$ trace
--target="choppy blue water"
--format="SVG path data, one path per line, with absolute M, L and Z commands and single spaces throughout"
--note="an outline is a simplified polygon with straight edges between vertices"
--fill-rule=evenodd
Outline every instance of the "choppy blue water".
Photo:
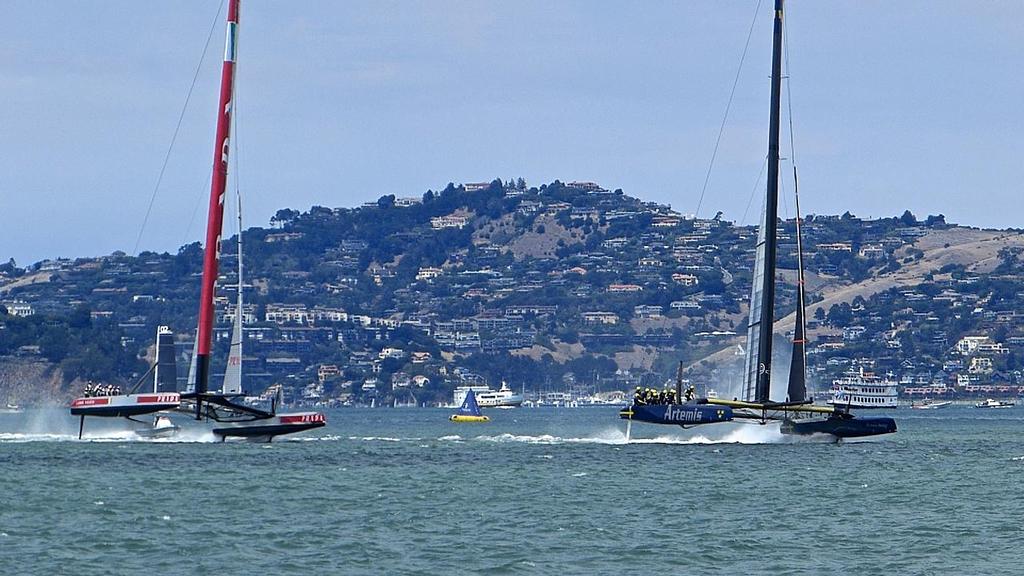
M 614 408 L 491 410 L 488 424 L 451 424 L 444 409 L 332 410 L 327 428 L 269 445 L 234 443 L 136 441 L 108 425 L 90 426 L 87 441 L 74 440 L 76 422 L 59 410 L 0 416 L 0 572 L 4 574 L 652 574 L 1021 574 L 1024 555 L 1022 482 L 1024 478 L 1023 409 L 988 411 L 958 407 L 928 412 L 894 411 L 901 431 L 889 439 L 863 444 L 787 443 L 771 428 L 752 425 L 691 431 L 636 425 L 632 432 L 644 439 L 627 445 Z

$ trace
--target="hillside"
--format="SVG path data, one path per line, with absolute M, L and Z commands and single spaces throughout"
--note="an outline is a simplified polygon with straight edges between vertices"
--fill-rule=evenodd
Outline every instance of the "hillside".
M 744 333 L 756 230 L 717 218 L 699 219 L 585 181 L 528 187 L 521 181 L 458 185 L 408 198 L 385 197 L 356 209 L 315 207 L 307 211 L 280 210 L 267 228 L 246 229 L 246 357 L 247 386 L 256 393 L 278 383 L 297 399 L 338 402 L 442 401 L 456 384 L 504 381 L 531 392 L 586 391 L 659 384 L 672 376 L 677 360 L 688 362 L 691 378 L 710 383 L 731 379 Z M 913 383 L 940 381 L 959 387 L 1020 382 L 1018 363 L 1024 326 L 1017 313 L 1023 298 L 1015 286 L 1024 239 L 1019 232 L 976 230 L 947 224 L 940 215 L 919 221 L 908 212 L 899 217 L 864 221 L 854 216 L 807 216 L 802 225 L 812 321 L 811 368 L 818 382 L 857 364 L 905 376 Z M 0 363 L 34 362 L 47 367 L 35 381 L 52 395 L 68 394 L 84 379 L 130 382 L 145 370 L 144 357 L 158 325 L 168 325 L 180 335 L 181 365 L 185 367 L 195 320 L 202 249 L 194 243 L 174 253 L 52 260 L 20 268 L 9 262 L 0 272 Z M 779 221 L 780 275 L 789 282 L 778 290 L 778 333 L 791 330 L 795 290 L 795 221 Z M 216 339 L 222 349 L 234 311 L 234 238 L 223 246 Z M 1001 346 L 985 363 L 955 349 L 962 336 L 984 334 Z

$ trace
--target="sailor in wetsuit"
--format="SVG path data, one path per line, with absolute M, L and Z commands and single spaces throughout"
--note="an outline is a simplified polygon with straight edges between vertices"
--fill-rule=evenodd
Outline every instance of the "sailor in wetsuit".
M 691 384 L 685 392 L 685 399 L 687 402 L 691 401 L 695 399 L 695 387 Z

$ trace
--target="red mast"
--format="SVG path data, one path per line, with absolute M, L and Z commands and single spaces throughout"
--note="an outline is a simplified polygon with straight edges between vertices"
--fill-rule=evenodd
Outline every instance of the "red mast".
M 203 272 L 198 330 L 197 368 L 195 389 L 196 397 L 196 418 L 200 419 L 202 396 L 208 391 L 209 365 L 213 325 L 213 304 L 218 268 L 224 209 L 224 197 L 227 179 L 235 62 L 236 58 L 239 9 L 240 0 L 229 0 L 226 28 L 226 36 L 214 155 Z

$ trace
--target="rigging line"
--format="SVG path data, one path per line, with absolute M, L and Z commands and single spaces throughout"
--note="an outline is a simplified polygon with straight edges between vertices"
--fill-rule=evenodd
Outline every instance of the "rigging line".
M 790 214 L 788 211 L 788 205 L 784 188 L 785 184 L 784 185 L 785 179 L 780 176 L 779 181 L 779 197 L 782 204 L 782 211 L 783 221 Z M 780 157 L 780 161 L 787 159 Z
M 167 150 L 142 223 L 132 253 L 136 255 L 149 218 L 172 152 L 181 127 L 203 63 L 218 23 L 223 6 L 225 0 L 221 0 L 216 13 L 194 74 Z
M 782 37 L 783 45 L 784 70 L 781 78 L 785 80 L 786 86 L 787 120 L 789 129 L 790 155 L 788 158 L 781 158 L 789 161 L 794 171 L 794 179 L 795 181 L 796 162 L 794 141 L 791 96 L 790 73 L 788 43 L 788 18 L 783 20 L 783 33 Z M 788 203 L 785 195 L 781 189 L 784 185 L 785 180 L 780 177 L 780 198 L 783 204 L 784 213 L 788 216 Z
M 698 217 L 702 206 L 704 197 L 709 184 L 713 167 L 724 131 L 740 76 L 760 8 L 762 0 L 758 0 L 751 23 L 731 90 L 730 94 L 720 128 L 713 150 L 694 216 Z
M 766 155 L 759 173 L 751 192 L 745 209 L 743 215 L 739 221 L 740 225 L 744 225 L 753 200 L 759 188 L 761 180 L 767 166 L 768 158 Z
M 237 212 L 235 220 L 235 227 L 238 235 L 237 240 L 241 240 L 242 225 L 241 220 L 240 164 L 240 136 L 238 129 L 240 122 L 238 100 L 239 100 L 237 90 L 232 95 L 231 131 L 231 135 L 230 143 L 232 150 L 229 160 L 233 167 L 228 173 L 233 183 L 236 202 L 236 208 Z M 236 65 L 236 71 L 235 80 L 236 86 L 238 79 L 238 70 Z
M 790 143 L 791 149 L 790 153 L 791 163 L 796 169 L 795 135 L 794 137 L 791 95 L 790 69 L 788 42 L 788 31 L 787 27 L 788 19 L 783 19 L 783 25 L 784 29 L 783 40 L 784 57 L 786 72 L 785 76 L 786 82 L 786 95 Z
M 203 186 L 197 186 L 199 193 L 194 204 L 193 210 L 185 229 L 185 232 L 182 238 L 181 244 L 183 245 L 187 244 L 190 231 L 198 212 L 199 208 L 202 204 L 203 196 L 209 191 Z
M 791 92 L 791 80 L 788 41 L 788 29 L 787 27 L 788 19 L 783 19 L 784 32 L 783 37 L 783 49 L 785 68 L 784 78 L 786 83 L 787 123 L 788 121 L 790 148 L 790 163 L 793 169 L 794 187 L 794 193 L 796 208 L 796 218 L 800 219 L 799 202 L 799 195 L 797 179 L 797 166 L 795 146 L 795 137 L 793 125 L 793 118 Z

